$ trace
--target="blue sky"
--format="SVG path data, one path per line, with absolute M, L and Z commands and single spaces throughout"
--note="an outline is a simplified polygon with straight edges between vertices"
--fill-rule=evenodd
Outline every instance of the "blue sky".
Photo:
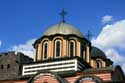
M 125 48 L 119 45 L 123 45 L 123 40 L 120 41 L 121 44 L 117 44 L 119 41 L 114 40 L 117 42 L 114 44 L 110 46 L 112 47 L 104 46 L 99 45 L 101 44 L 105 44 L 105 42 L 101 43 L 100 42 L 101 38 L 105 39 L 104 34 L 104 28 L 107 28 L 107 24 L 113 26 L 110 28 L 114 28 L 114 26 L 120 25 L 120 23 L 124 23 L 125 15 L 125 0 L 0 0 L 0 39 L 1 43 L 0 48 L 0 52 L 4 52 L 9 50 L 14 47 L 17 48 L 23 46 L 27 50 L 25 47 L 31 47 L 29 41 L 31 41 L 34 39 L 41 37 L 43 32 L 49 27 L 60 22 L 61 18 L 59 15 L 59 13 L 62 9 L 63 8 L 67 11 L 66 22 L 76 27 L 85 35 L 89 29 L 94 35 L 92 39 L 93 44 L 94 44 L 102 49 L 108 54 L 110 53 L 110 57 L 111 59 L 111 55 L 110 51 L 114 53 L 114 51 L 119 54 L 115 56 L 124 57 L 125 53 L 123 50 Z M 124 39 L 125 35 L 123 33 L 120 37 Z M 108 30 L 116 32 L 114 31 L 116 30 L 108 28 Z M 124 62 L 122 62 L 122 64 L 120 63 L 122 67 Z M 114 34 L 116 33 L 109 32 L 108 34 L 110 33 Z M 94 42 L 97 40 L 99 42 Z M 123 28 L 122 29 L 124 28 L 124 24 L 123 24 Z M 109 35 L 110 38 L 114 41 Z M 24 45 L 26 44 L 27 46 Z M 32 49 L 27 49 L 30 50 Z

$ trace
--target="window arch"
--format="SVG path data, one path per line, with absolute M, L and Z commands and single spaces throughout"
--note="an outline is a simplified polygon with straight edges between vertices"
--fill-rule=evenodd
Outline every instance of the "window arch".
M 43 44 L 43 60 L 47 59 L 48 53 L 48 42 L 46 40 Z
M 82 57 L 85 61 L 86 57 L 85 50 L 85 45 L 83 44 L 81 44 L 81 59 Z
M 98 68 L 102 67 L 102 62 L 100 60 L 96 60 L 96 68 Z
M 55 43 L 55 57 L 57 58 L 61 57 L 61 51 L 62 45 L 61 40 L 56 40 Z
M 75 41 L 74 40 L 70 40 L 69 45 L 69 56 L 71 57 L 75 56 Z

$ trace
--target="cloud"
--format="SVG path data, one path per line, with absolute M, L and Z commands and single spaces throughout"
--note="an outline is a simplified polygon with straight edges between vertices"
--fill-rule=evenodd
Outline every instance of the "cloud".
M 34 50 L 32 45 L 36 39 L 33 39 L 26 41 L 26 43 L 12 46 L 9 50 L 13 51 L 20 52 L 24 53 L 25 55 L 29 55 L 28 56 L 33 58 L 34 56 Z
M 125 29 L 125 20 L 123 20 L 119 21 L 114 23 L 115 24 L 109 25 L 104 26 L 101 32 L 97 38 L 93 38 L 92 41 L 94 44 L 102 47 L 109 47 L 107 48 L 112 47 L 114 47 L 125 48 L 125 43 L 124 45 L 125 39 L 125 31 L 124 33 Z
M 110 48 L 106 50 L 105 49 L 105 53 L 109 59 L 110 58 L 114 63 L 114 65 L 120 65 L 122 68 L 124 73 L 125 71 L 125 57 L 116 50 L 114 49 L 116 48 Z
M 0 46 L 1 48 L 2 43 L 1 39 L 0 42 Z
M 125 69 L 125 65 L 123 65 L 122 68 Z M 125 73 L 125 70 L 123 70 L 124 71 Z
M 124 58 L 123 56 L 118 53 L 115 49 L 111 48 L 110 48 L 106 50 L 105 49 L 105 53 L 109 59 L 110 57 L 111 61 L 112 59 L 114 63 L 115 61 L 115 64 L 118 64 L 123 62 Z
M 110 15 L 106 15 L 102 17 L 102 23 L 104 23 L 104 24 L 112 21 L 113 19 L 114 18 Z
M 103 27 L 101 32 L 100 33 L 96 38 L 92 38 L 92 43 L 93 45 L 98 47 L 102 49 L 104 51 L 108 58 L 109 58 L 113 61 L 116 66 L 116 64 L 119 65 L 117 64 L 121 65 L 121 66 L 124 70 L 122 71 L 125 71 L 125 56 L 124 52 L 125 53 L 123 49 L 125 49 L 125 42 L 124 44 L 125 40 L 125 32 L 124 34 L 125 28 L 125 20 L 121 20 L 114 23 L 109 25 L 108 24 Z

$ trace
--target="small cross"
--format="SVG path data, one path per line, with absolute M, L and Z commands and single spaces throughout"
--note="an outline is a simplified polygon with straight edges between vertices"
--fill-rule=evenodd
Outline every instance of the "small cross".
M 61 12 L 60 13 L 60 14 L 62 18 L 62 22 L 65 22 L 65 16 L 67 13 L 63 8 Z
M 90 36 L 91 37 L 94 35 L 90 33 L 92 32 L 88 31 L 87 35 L 86 35 L 88 40 L 90 40 Z

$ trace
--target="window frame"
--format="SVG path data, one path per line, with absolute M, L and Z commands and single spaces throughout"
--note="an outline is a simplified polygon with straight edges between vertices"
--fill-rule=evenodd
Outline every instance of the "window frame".
M 83 43 L 81 43 L 80 48 L 80 57 L 84 59 L 85 61 L 86 59 L 86 45 Z M 83 49 L 83 50 L 82 51 L 82 49 Z
M 55 53 L 55 58 L 60 58 L 62 54 L 62 41 L 60 39 L 56 39 L 58 40 L 55 40 L 54 44 L 55 44 L 55 50 L 54 48 L 55 52 L 54 55 Z M 57 51 L 56 53 L 57 49 L 57 45 L 56 44 L 58 42 L 60 42 L 60 54 L 61 55 L 57 56 Z
M 75 49 L 76 44 L 75 40 L 70 40 L 69 43 L 69 57 L 71 57 L 75 56 L 76 52 L 76 47 Z M 73 56 L 70 55 L 71 49 L 70 48 L 70 44 L 73 43 L 73 48 L 74 46 L 73 51 Z
M 96 60 L 96 68 L 101 68 L 102 66 L 102 61 L 100 60 Z M 97 66 L 97 64 L 98 64 L 98 65 Z
M 43 50 L 42 55 L 43 53 L 42 59 L 45 60 L 47 59 L 48 55 L 48 41 L 45 41 L 43 44 Z M 47 44 L 47 50 L 46 59 L 45 57 L 44 50 L 45 52 L 45 44 Z

